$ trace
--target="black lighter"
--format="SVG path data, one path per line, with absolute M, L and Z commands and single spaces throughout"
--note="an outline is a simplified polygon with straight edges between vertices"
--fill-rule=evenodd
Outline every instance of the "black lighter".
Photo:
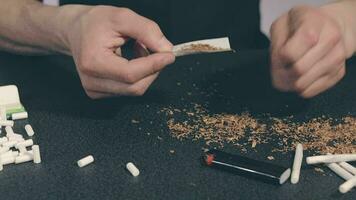
M 291 169 L 272 164 L 260 161 L 237 155 L 227 153 L 217 150 L 210 150 L 204 155 L 204 160 L 207 165 L 212 167 L 224 170 L 229 171 L 236 174 L 249 176 L 257 179 L 261 179 L 267 182 L 271 182 L 277 184 L 283 184 L 289 177 L 291 173 Z

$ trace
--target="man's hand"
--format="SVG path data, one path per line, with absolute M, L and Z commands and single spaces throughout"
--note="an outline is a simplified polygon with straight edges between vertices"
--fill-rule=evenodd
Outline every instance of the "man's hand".
M 345 60 L 353 54 L 355 50 L 355 39 L 356 35 L 348 28 L 341 14 L 336 12 L 343 9 L 337 9 L 331 4 L 325 7 L 317 8 L 304 6 L 296 7 L 285 14 L 275 21 L 271 28 L 271 68 L 272 82 L 275 87 L 282 91 L 291 91 L 299 93 L 303 98 L 310 98 L 315 96 L 333 86 L 345 76 Z
M 165 37 L 157 24 L 150 20 L 139 15 L 128 9 L 105 6 L 96 6 L 85 12 L 81 16 L 77 18 L 68 31 L 67 39 L 69 48 L 71 53 L 74 58 L 82 84 L 88 96 L 94 99 L 118 95 L 127 95 L 134 96 L 143 95 L 150 85 L 157 77 L 159 72 L 166 66 L 174 62 L 175 58 L 172 52 L 172 45 Z M 156 53 L 143 57 L 131 60 L 128 60 L 115 54 L 116 49 L 122 46 L 129 38 L 136 40 L 141 44 Z
M 172 45 L 164 36 L 157 24 L 150 20 L 139 15 L 128 9 L 108 6 L 67 5 L 58 7 L 50 6 L 45 6 L 36 0 L 0 0 L 0 49 L 17 53 L 26 54 L 44 55 L 58 53 L 73 55 L 82 84 L 88 96 L 94 99 L 120 95 L 142 95 L 154 80 L 163 68 L 176 60 L 172 52 Z M 120 47 L 130 38 L 135 39 L 142 47 L 150 49 L 155 54 L 130 60 L 120 57 Z

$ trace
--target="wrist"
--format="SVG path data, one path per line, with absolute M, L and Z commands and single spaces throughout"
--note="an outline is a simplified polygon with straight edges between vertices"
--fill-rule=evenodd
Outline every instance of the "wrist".
M 26 20 L 25 27 L 26 29 L 34 32 L 34 35 L 29 34 L 30 38 L 27 38 L 35 45 L 53 52 L 61 53 L 65 54 L 70 55 L 69 33 L 73 25 L 82 13 L 89 9 L 89 6 L 73 5 L 64 6 L 60 7 L 49 6 L 45 6 L 41 4 L 29 4 L 24 7 L 23 14 L 23 19 Z
M 56 28 L 55 33 L 62 46 L 62 48 L 67 52 L 65 53 L 71 55 L 72 48 L 71 45 L 71 38 L 73 38 L 73 34 L 80 34 L 74 30 L 83 15 L 88 12 L 92 7 L 93 6 L 73 5 L 67 5 L 65 6 L 61 6 L 58 11 L 56 15 L 53 19 L 54 23 L 56 24 Z
M 347 56 L 350 57 L 356 52 L 356 22 L 353 20 L 356 19 L 356 1 L 351 1 L 343 0 L 345 1 L 340 1 L 322 6 L 321 9 L 322 11 L 334 19 L 339 25 L 341 29 L 344 42 L 345 46 L 346 46 Z

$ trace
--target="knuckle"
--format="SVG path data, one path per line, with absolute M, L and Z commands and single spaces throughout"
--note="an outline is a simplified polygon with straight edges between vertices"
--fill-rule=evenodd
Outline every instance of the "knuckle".
M 304 6 L 300 5 L 296 6 L 295 6 L 290 9 L 288 13 L 290 16 L 295 16 L 299 14 L 300 12 L 304 10 Z
M 284 14 L 281 16 L 271 24 L 270 31 L 269 29 L 270 33 L 272 42 L 274 41 L 274 38 L 279 37 L 277 36 L 281 34 L 281 33 L 280 29 L 283 28 L 284 20 L 285 22 L 288 18 L 288 15 L 286 14 Z
M 278 24 L 279 20 L 274 21 L 271 25 L 270 32 L 272 35 L 273 31 L 274 30 L 275 30 Z
M 289 89 L 286 85 L 285 83 L 284 85 L 282 80 L 281 82 L 281 78 L 277 77 L 272 77 L 272 86 L 277 90 L 282 92 L 286 92 L 290 90 Z
M 98 89 L 94 82 L 89 79 L 83 79 L 81 80 L 82 84 L 82 85 L 85 91 L 91 91 L 96 90 Z
M 309 19 L 313 19 L 313 16 L 314 18 L 316 13 L 315 11 L 312 7 L 305 5 L 296 5 L 298 6 L 294 6 L 288 13 L 291 18 L 292 19 L 296 22 L 303 23 L 308 22 L 311 20 Z
M 159 71 L 161 67 L 162 66 L 166 63 L 164 63 L 164 58 L 159 58 L 161 59 L 157 59 L 150 62 L 147 66 L 148 66 L 147 69 L 149 72 L 149 74 L 153 74 Z
M 279 51 L 279 54 L 282 59 L 283 60 L 289 63 L 291 62 L 295 62 L 294 57 L 293 59 L 293 55 L 290 48 L 283 47 L 283 49 L 282 47 Z
M 306 90 L 305 90 L 303 91 L 297 92 L 297 94 L 301 97 L 305 99 L 309 99 L 315 96 L 316 95 L 314 92 L 314 94 L 309 90 L 310 91 Z
M 299 63 L 295 63 L 292 67 L 291 69 L 293 74 L 297 76 L 298 77 L 302 76 L 305 72 L 305 71 L 304 67 L 300 64 Z
M 322 14 L 317 8 L 308 6 L 304 6 L 305 8 L 304 20 L 307 21 L 311 21 L 311 19 L 315 20 L 316 21 L 320 21 L 318 22 L 322 21 L 320 19 L 322 16 Z
M 122 8 L 117 8 L 118 10 L 117 14 L 119 18 L 127 18 L 131 17 L 134 13 L 135 12 L 130 9 L 125 7 L 120 7 Z
M 155 22 L 151 20 L 147 20 L 146 23 L 147 24 L 145 24 L 147 29 L 160 30 L 159 25 Z
M 147 19 L 142 25 L 144 30 L 149 30 L 148 32 L 146 31 L 142 31 L 138 37 L 144 39 L 142 38 L 146 38 L 148 41 L 148 38 L 154 39 L 152 38 L 163 38 L 164 36 L 158 24 L 155 22 L 151 20 Z
M 296 6 L 292 7 L 289 11 L 289 14 L 292 15 L 294 15 L 297 11 L 298 13 L 298 11 L 300 8 L 300 6 Z
M 294 91 L 298 93 L 302 93 L 303 92 L 305 88 L 303 86 L 300 82 L 296 81 L 293 85 L 293 87 Z
M 309 27 L 311 28 L 306 28 L 306 29 L 303 33 L 303 42 L 304 42 L 309 46 L 313 46 L 317 44 L 319 39 L 319 33 L 315 28 Z
M 336 54 L 335 59 L 335 63 L 338 64 L 345 62 L 346 58 L 346 53 L 344 51 L 340 51 Z
M 80 77 L 82 78 L 80 78 L 81 82 L 81 83 L 84 89 L 87 90 L 91 88 L 90 80 L 89 82 L 87 78 Z
M 123 81 L 127 83 L 132 84 L 136 82 L 136 78 L 132 72 L 128 70 L 124 70 L 121 75 Z
M 107 11 L 105 10 L 112 8 L 110 6 L 100 5 L 93 7 L 93 10 L 96 11 Z
M 91 75 L 94 74 L 94 68 L 93 70 L 91 59 L 90 59 L 86 56 L 81 56 L 79 59 L 78 64 L 81 72 L 85 74 Z
M 86 90 L 85 91 L 86 95 L 91 99 L 96 100 L 94 99 L 99 99 L 100 97 L 97 93 Z
M 279 25 L 281 20 L 281 18 L 280 18 L 276 20 L 272 23 L 270 30 L 271 34 L 277 33 L 275 31 Z
M 347 67 L 343 66 L 339 75 L 340 79 L 343 78 L 346 74 L 346 68 Z
M 128 8 L 122 7 L 118 8 L 114 7 L 116 8 L 110 8 L 112 9 L 105 12 L 109 12 L 109 16 L 110 14 L 111 16 L 110 20 L 119 26 L 124 26 L 126 24 L 127 20 L 130 20 L 135 14 L 136 13 Z
M 151 30 L 154 34 L 157 34 L 157 36 L 164 37 L 163 33 L 162 33 L 160 28 L 158 24 L 155 22 L 151 20 L 147 20 L 145 24 L 145 26 L 147 30 Z
M 306 92 L 301 92 L 303 93 L 298 93 L 300 97 L 301 97 L 305 99 L 309 99 L 313 97 L 311 94 Z
M 107 6 L 99 5 L 97 6 L 92 7 L 88 13 L 88 14 L 92 14 L 95 15 L 99 12 L 101 12 L 106 9 L 107 9 Z
M 340 31 L 336 28 L 332 28 L 334 29 L 330 30 L 328 36 L 329 36 L 329 40 L 328 38 L 330 44 L 335 44 L 340 41 L 342 36 L 341 35 Z

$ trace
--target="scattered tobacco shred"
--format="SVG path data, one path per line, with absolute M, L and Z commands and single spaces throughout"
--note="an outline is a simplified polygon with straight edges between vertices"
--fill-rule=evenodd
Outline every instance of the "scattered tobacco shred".
M 276 159 L 272 156 L 268 156 L 267 159 L 270 160 L 274 160 Z
M 283 152 L 294 151 L 296 143 L 302 143 L 304 148 L 319 153 L 356 153 L 356 117 L 345 117 L 338 121 L 330 118 L 322 117 L 313 119 L 303 123 L 292 122 L 292 117 L 281 119 L 269 117 L 266 119 L 258 119 L 253 117 L 247 112 L 239 114 L 211 114 L 200 105 L 194 103 L 194 109 L 191 111 L 169 108 L 161 110 L 168 116 L 167 125 L 173 137 L 180 139 L 184 139 L 203 140 L 208 145 L 220 146 L 221 148 L 225 144 L 231 144 L 238 147 L 243 151 L 248 147 L 255 148 L 257 144 L 263 144 L 270 143 L 273 147 L 273 152 Z
M 325 173 L 325 171 L 321 168 L 314 168 L 315 171 L 319 173 Z
M 132 118 L 131 123 L 135 124 L 139 124 L 140 122 L 137 120 L 133 119 Z
M 296 143 L 302 143 L 304 148 L 316 151 L 322 153 L 356 153 L 356 117 L 343 117 L 339 123 L 334 120 L 329 118 L 322 117 L 313 119 L 307 122 L 299 124 L 290 122 L 288 120 L 284 121 L 280 120 L 275 120 L 275 122 L 270 129 L 280 138 L 282 138 L 283 148 L 279 149 L 282 151 L 286 151 L 294 149 Z

